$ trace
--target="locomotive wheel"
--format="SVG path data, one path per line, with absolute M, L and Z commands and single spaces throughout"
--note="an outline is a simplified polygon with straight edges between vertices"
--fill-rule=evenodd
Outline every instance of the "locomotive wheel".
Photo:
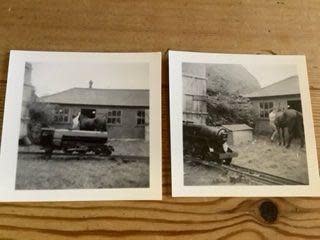
M 45 151 L 45 159 L 50 159 L 52 155 L 53 151 L 53 148 L 48 148 L 44 149 Z
M 218 159 L 215 161 L 219 164 L 222 164 L 223 162 L 223 160 L 219 159 Z
M 66 147 L 62 149 L 64 153 L 69 154 L 70 154 L 74 151 L 72 150 L 70 150 Z
M 219 158 L 219 154 L 218 154 L 214 152 L 215 153 L 212 153 L 210 157 L 212 157 L 209 159 L 219 164 L 222 164 L 223 162 L 223 160 Z
M 200 158 L 202 160 L 207 160 L 208 159 L 208 155 L 209 154 L 205 153 L 201 155 Z
M 208 160 L 210 155 L 210 151 L 208 146 L 203 146 L 201 151 L 200 154 L 200 158 L 203 160 Z
M 85 155 L 87 151 L 85 150 L 78 150 L 78 153 L 81 155 Z
M 103 151 L 99 148 L 97 148 L 93 150 L 96 155 L 100 155 L 102 152 Z
M 105 155 L 110 156 L 114 150 L 112 146 L 106 145 L 108 146 L 104 146 L 106 147 L 102 150 L 104 150 L 104 154 L 107 154 Z
M 224 159 L 225 166 L 226 165 L 230 165 L 232 161 L 232 157 Z M 232 152 L 232 151 L 229 147 L 227 151 L 228 152 Z
M 224 159 L 224 164 L 226 165 L 230 165 L 232 161 L 232 158 L 226 158 L 228 159 Z
M 185 144 L 184 149 L 184 154 L 187 155 L 195 156 L 199 155 L 199 150 L 198 150 L 200 146 L 198 146 L 194 144 Z

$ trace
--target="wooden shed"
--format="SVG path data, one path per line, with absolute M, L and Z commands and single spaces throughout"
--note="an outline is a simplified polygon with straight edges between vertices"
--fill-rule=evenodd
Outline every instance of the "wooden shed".
M 253 139 L 253 128 L 252 128 L 245 124 L 233 124 L 229 125 L 223 125 L 223 127 L 224 127 L 230 131 L 228 136 L 228 140 L 227 141 L 229 145 L 238 145 L 248 143 L 252 141 Z
M 183 63 L 182 66 L 183 91 L 183 120 L 197 124 L 206 124 L 207 112 L 207 105 L 206 101 L 207 97 L 207 85 L 206 68 L 205 64 L 195 63 Z

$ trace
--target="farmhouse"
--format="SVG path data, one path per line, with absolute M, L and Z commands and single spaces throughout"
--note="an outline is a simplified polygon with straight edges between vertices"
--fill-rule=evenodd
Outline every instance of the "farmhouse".
M 207 116 L 207 105 L 206 101 L 207 97 L 207 85 L 206 68 L 205 64 L 183 63 L 182 66 L 183 93 L 183 121 L 186 121 L 198 124 L 205 124 Z
M 298 76 L 292 76 L 283 80 L 260 89 L 256 91 L 246 95 L 251 101 L 254 107 L 259 113 L 259 118 L 255 125 L 255 131 L 259 133 L 268 133 L 272 132 L 269 122 L 269 114 L 274 107 L 277 110 L 285 110 L 289 108 L 302 112 L 301 101 L 300 96 L 299 81 Z
M 110 138 L 119 139 L 123 138 L 130 139 L 144 139 L 148 140 L 149 106 L 149 90 L 119 89 L 100 89 L 92 88 L 92 82 L 90 82 L 89 88 L 73 88 L 54 94 L 42 97 L 39 100 L 40 102 L 53 104 L 55 105 L 54 120 L 54 128 L 64 128 L 69 129 L 72 125 L 72 119 L 80 112 L 90 118 L 101 116 L 105 116 L 107 119 L 107 126 Z

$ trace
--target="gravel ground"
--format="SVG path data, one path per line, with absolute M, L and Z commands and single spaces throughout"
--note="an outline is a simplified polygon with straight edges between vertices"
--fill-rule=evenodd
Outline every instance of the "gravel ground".
M 294 140 L 290 148 L 288 149 L 277 145 L 277 143 L 271 143 L 267 137 L 256 137 L 255 140 L 249 143 L 238 146 L 232 146 L 232 149 L 238 152 L 239 156 L 233 159 L 233 164 L 261 171 L 307 184 L 308 184 L 308 177 L 307 162 L 305 148 L 301 149 L 299 146 L 299 141 Z M 197 186 L 206 185 L 228 185 L 232 184 L 245 185 L 252 185 L 257 183 L 251 181 L 247 178 L 239 177 L 239 175 L 231 173 L 227 173 L 223 171 L 198 164 L 185 158 L 184 165 L 184 181 L 185 185 L 193 185 Z

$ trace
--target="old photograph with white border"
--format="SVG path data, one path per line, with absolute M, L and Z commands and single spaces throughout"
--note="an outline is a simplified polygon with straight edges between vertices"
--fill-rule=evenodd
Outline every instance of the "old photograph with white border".
M 81 200 L 126 200 L 161 199 L 161 123 L 161 53 L 74 53 L 50 52 L 11 51 L 10 57 L 0 161 L 0 179 L 4 183 L 0 189 L 0 201 L 42 201 Z
M 172 185 L 174 196 L 306 196 L 319 195 L 319 184 L 318 165 L 308 83 L 304 56 L 287 56 L 220 54 L 182 52 L 170 51 L 169 55 L 170 89 L 170 104 L 171 141 Z

